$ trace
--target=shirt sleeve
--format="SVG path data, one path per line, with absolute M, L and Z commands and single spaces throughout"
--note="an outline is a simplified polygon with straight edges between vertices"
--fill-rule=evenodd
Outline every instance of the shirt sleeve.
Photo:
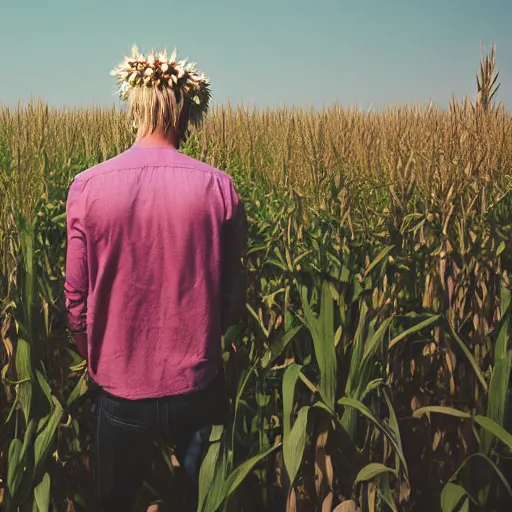
M 88 285 L 88 270 L 87 257 L 86 234 L 84 219 L 85 210 L 84 206 L 85 202 L 81 182 L 76 180 L 71 184 L 68 194 L 66 207 L 67 219 L 67 243 L 65 287 L 64 289 L 68 327 L 73 336 L 80 354 L 85 358 L 87 353 L 87 307 Z
M 245 310 L 247 286 L 248 282 L 246 269 L 243 261 L 247 250 L 248 226 L 245 208 L 243 203 L 238 196 L 232 182 L 230 181 L 228 217 L 226 221 L 224 234 L 223 253 L 222 305 L 222 329 L 223 335 L 229 327 L 239 322 L 242 318 Z

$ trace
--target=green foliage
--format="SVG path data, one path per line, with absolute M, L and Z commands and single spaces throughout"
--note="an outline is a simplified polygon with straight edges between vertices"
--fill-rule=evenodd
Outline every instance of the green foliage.
M 509 192 L 512 149 L 506 143 L 511 120 L 500 111 L 477 121 L 455 108 L 450 114 L 398 112 L 375 117 L 335 111 L 323 116 L 298 112 L 249 115 L 230 112 L 215 115 L 202 131 L 194 133 L 183 151 L 231 172 L 248 212 L 250 235 L 246 264 L 250 276 L 246 319 L 226 333 L 224 357 L 232 417 L 226 428 L 214 427 L 200 476 L 200 511 L 242 511 L 329 508 L 344 499 L 356 499 L 364 509 L 417 510 L 499 510 L 510 501 L 510 471 L 506 462 L 512 448 L 509 418 L 511 347 L 512 204 Z M 119 113 L 100 111 L 59 114 L 42 105 L 23 111 L 0 111 L 0 191 L 8 200 L 0 204 L 0 371 L 0 477 L 5 484 L 1 510 L 65 510 L 69 502 L 91 511 L 91 399 L 84 365 L 65 331 L 63 297 L 66 192 L 72 177 L 78 172 L 122 151 L 132 140 Z M 160 460 L 145 485 L 158 494 L 156 482 L 169 468 Z

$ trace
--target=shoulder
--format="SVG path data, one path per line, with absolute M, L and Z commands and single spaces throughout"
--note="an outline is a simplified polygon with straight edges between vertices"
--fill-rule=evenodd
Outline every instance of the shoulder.
M 226 172 L 198 160 L 186 155 L 180 153 L 178 160 L 177 166 L 184 168 L 191 169 L 213 176 L 216 180 L 224 206 L 227 220 L 239 215 L 245 215 L 245 209 L 242 200 L 239 195 L 232 176 Z
M 190 156 L 179 152 L 176 163 L 178 166 L 187 168 L 212 175 L 219 179 L 224 183 L 229 184 L 233 182 L 232 177 L 228 173 Z
M 238 202 L 239 200 L 233 178 L 229 173 L 187 155 L 180 153 L 176 161 L 176 166 L 207 174 L 214 177 L 217 181 L 222 191 L 223 195 L 227 198 Z
M 74 177 L 71 185 L 77 187 L 82 187 L 86 185 L 89 180 L 99 175 L 120 170 L 126 162 L 126 151 L 118 155 L 92 166 L 80 172 Z

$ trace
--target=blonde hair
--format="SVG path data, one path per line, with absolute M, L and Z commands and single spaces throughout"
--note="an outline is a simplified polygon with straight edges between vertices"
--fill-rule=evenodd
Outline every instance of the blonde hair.
M 139 137 L 143 137 L 152 133 L 161 126 L 166 134 L 171 130 L 176 131 L 179 137 L 183 138 L 188 128 L 188 101 L 178 90 L 176 94 L 171 88 L 165 87 L 160 88 L 156 87 L 141 87 L 131 89 L 128 94 L 128 119 L 136 129 Z

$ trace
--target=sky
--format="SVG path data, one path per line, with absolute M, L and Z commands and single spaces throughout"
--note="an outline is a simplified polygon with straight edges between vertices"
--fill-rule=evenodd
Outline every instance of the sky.
M 55 106 L 120 105 L 115 95 L 116 85 L 109 72 L 129 54 L 134 43 L 143 51 L 178 48 L 178 58 L 188 57 L 210 78 L 214 103 L 274 108 L 283 106 L 328 107 L 335 104 L 377 110 L 400 104 L 427 104 L 430 99 L 444 109 L 448 106 L 452 93 L 459 99 L 475 96 L 481 44 L 487 51 L 495 41 L 501 85 L 497 98 L 512 112 L 512 0 L 219 0 L 138 0 L 0 0 L 0 45 L 3 63 L 0 73 L 0 104 L 13 105 L 40 98 Z

